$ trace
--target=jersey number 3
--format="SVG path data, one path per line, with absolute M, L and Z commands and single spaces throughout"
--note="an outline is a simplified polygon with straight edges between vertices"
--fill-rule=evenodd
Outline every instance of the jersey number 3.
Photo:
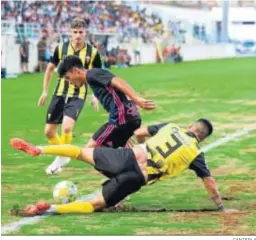
M 167 158 L 169 156 L 177 149 L 181 146 L 182 146 L 182 142 L 173 134 L 171 136 L 175 142 L 176 144 L 173 146 L 171 146 L 169 142 L 167 142 L 165 143 L 167 148 L 167 151 L 163 151 L 159 146 L 155 148 L 157 149 L 157 150 L 163 158 Z

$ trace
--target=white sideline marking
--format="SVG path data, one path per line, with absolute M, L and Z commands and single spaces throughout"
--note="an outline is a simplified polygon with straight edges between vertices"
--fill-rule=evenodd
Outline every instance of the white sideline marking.
M 12 232 L 17 231 L 22 227 L 25 225 L 34 224 L 42 220 L 42 219 L 47 217 L 49 215 L 45 215 L 45 216 L 26 217 L 25 217 L 18 221 L 14 222 L 2 227 L 1 230 L 1 234 L 6 234 Z
M 206 152 L 210 150 L 226 143 L 234 140 L 248 133 L 253 130 L 256 130 L 255 128 L 245 128 L 238 131 L 233 134 L 227 136 L 219 139 L 211 143 L 206 146 L 201 148 L 203 152 Z
M 34 224 L 40 221 L 44 218 L 48 217 L 50 214 L 49 215 L 41 216 L 30 217 L 26 217 L 20 220 L 6 225 L 1 228 L 1 232 L 2 234 L 6 234 L 14 231 L 18 231 L 19 229 L 25 225 Z M 256 129 L 252 128 L 245 128 L 238 131 L 233 134 L 227 136 L 223 138 L 221 138 L 213 142 L 202 148 L 202 152 L 206 152 L 217 147 L 222 145 L 226 143 L 234 140 L 237 139 L 253 130 L 256 130 Z M 82 196 L 77 200 L 84 200 L 90 198 L 94 193 L 91 194 Z

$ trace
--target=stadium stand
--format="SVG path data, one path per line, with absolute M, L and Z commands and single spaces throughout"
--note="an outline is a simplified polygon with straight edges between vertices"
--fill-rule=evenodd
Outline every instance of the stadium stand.
M 24 37 L 39 38 L 40 28 L 49 35 L 53 32 L 57 32 L 63 37 L 69 35 L 69 26 L 72 19 L 76 16 L 84 17 L 88 24 L 89 33 L 97 33 L 106 34 L 117 33 L 120 37 L 122 41 L 129 41 L 134 36 L 138 35 L 146 42 L 152 40 L 155 34 L 163 32 L 163 25 L 161 19 L 156 14 L 147 15 L 145 9 L 132 9 L 132 7 L 123 3 L 118 5 L 116 2 L 80 1 L 3 1 L 1 8 L 1 18 L 4 24 L 15 22 L 16 30 L 20 41 Z
M 172 0 L 174 1 L 162 0 L 158 0 L 157 3 L 158 4 L 169 5 L 179 7 L 191 8 L 198 9 L 208 9 L 208 10 L 214 7 L 221 7 L 222 3 L 222 0 L 194 0 L 178 1 Z M 254 0 L 231 0 L 233 1 L 229 1 L 230 8 L 231 7 L 256 7 L 256 1 Z M 147 1 L 151 3 L 156 3 L 156 1 Z
M 121 67 L 130 66 L 132 52 L 128 53 L 126 44 L 131 43 L 134 38 L 140 38 L 144 44 L 153 43 L 155 38 L 163 35 L 164 30 L 164 26 L 160 17 L 155 13 L 148 13 L 146 8 L 139 8 L 138 6 L 123 2 L 111 1 L 104 2 L 96 1 L 3 1 L 1 6 L 2 32 L 1 34 L 5 36 L 15 36 L 17 43 L 22 44 L 25 38 L 29 39 L 32 44 L 37 45 L 41 38 L 45 38 L 47 42 L 47 46 L 45 49 L 47 57 L 51 51 L 52 52 L 58 42 L 68 40 L 70 35 L 70 24 L 73 18 L 79 16 L 85 19 L 88 26 L 88 39 L 91 44 L 98 48 L 107 66 L 114 65 Z M 109 42 L 111 42 L 111 46 L 107 47 Z M 120 47 L 120 43 L 125 45 Z
M 70 22 L 76 15 L 85 19 L 88 25 L 87 40 L 99 50 L 106 68 L 112 66 L 125 67 L 135 64 L 143 64 L 159 62 L 193 59 L 195 55 L 199 55 L 197 51 L 191 55 L 190 47 L 198 46 L 207 48 L 211 45 L 222 43 L 221 6 L 222 0 L 162 1 L 90 1 L 49 1 L 2 1 L 1 10 L 2 42 L 2 60 L 8 73 L 19 73 L 19 57 L 13 57 L 19 55 L 19 44 L 22 44 L 26 37 L 29 41 L 30 56 L 29 61 L 29 72 L 38 69 L 37 56 L 43 53 L 38 50 L 39 39 L 46 39 L 45 55 L 46 63 L 58 42 L 68 40 L 70 35 Z M 244 41 L 254 41 L 255 35 L 255 21 L 254 21 L 256 1 L 240 1 L 234 0 L 229 3 L 234 8 L 230 9 L 229 34 L 228 43 L 240 43 Z M 7 46 L 12 51 L 7 53 L 3 46 Z M 182 55 L 173 57 L 173 53 Z M 245 7 L 238 10 L 239 6 Z M 15 64 L 12 59 L 16 59 Z M 181 51 L 172 51 L 178 49 Z

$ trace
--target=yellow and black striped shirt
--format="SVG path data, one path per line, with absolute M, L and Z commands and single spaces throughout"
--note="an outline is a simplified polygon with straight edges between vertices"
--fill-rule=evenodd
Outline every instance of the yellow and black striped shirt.
M 95 48 L 88 44 L 85 44 L 83 48 L 76 52 L 71 43 L 72 42 L 66 42 L 64 43 L 60 43 L 55 49 L 54 54 L 51 59 L 51 63 L 53 63 L 56 67 L 66 56 L 70 55 L 74 55 L 79 56 L 83 63 L 85 68 L 88 69 L 96 68 L 100 68 L 102 67 L 101 60 L 100 56 L 96 48 Z M 86 99 L 87 91 L 87 85 L 85 84 L 79 88 L 71 84 L 64 80 L 64 78 L 58 79 L 58 83 L 55 89 L 54 95 L 70 97 L 70 98 L 75 97 L 82 99 Z
M 168 176 L 174 177 L 182 172 L 187 169 L 190 169 L 195 171 L 198 177 L 207 177 L 211 175 L 209 171 L 205 162 L 203 153 L 201 151 L 196 138 L 193 134 L 185 129 L 181 128 L 175 124 L 171 123 L 164 123 L 166 124 L 161 124 L 148 128 L 149 133 L 154 136 L 146 141 L 146 145 L 148 153 L 148 165 L 147 169 L 148 175 L 148 184 L 149 184 L 159 179 L 162 179 Z

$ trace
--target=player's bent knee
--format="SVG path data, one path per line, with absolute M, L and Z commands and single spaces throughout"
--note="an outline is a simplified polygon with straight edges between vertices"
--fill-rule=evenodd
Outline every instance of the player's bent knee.
M 129 171 L 131 172 L 125 172 L 120 174 L 104 183 L 102 193 L 107 206 L 110 207 L 110 206 L 114 206 L 122 200 L 127 196 L 133 193 L 138 191 L 144 184 L 145 186 L 145 180 L 142 174 L 138 172 L 134 171 Z
M 71 133 L 73 128 L 73 126 L 63 126 L 62 128 L 62 132 L 64 132 L 66 134 Z
M 93 157 L 93 153 L 94 149 L 92 148 L 88 148 L 84 147 L 86 148 L 82 148 L 78 157 L 79 160 L 82 160 L 86 162 L 92 164 L 90 165 L 95 165 L 94 159 Z
M 67 133 L 68 133 L 72 132 L 73 126 L 74 128 L 75 121 L 74 119 L 68 116 L 64 116 L 62 124 L 62 132 Z
M 45 127 L 44 132 L 45 136 L 49 139 L 54 138 L 52 137 L 56 136 L 57 132 L 56 133 L 56 129 L 48 128 L 50 127 Z

